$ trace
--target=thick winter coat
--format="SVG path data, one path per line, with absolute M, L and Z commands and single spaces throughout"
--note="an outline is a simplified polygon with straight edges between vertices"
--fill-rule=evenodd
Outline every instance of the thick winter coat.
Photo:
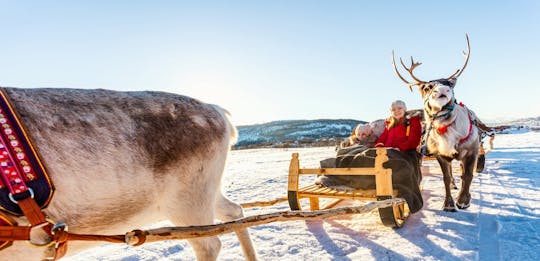
M 377 141 L 377 146 L 380 146 L 397 148 L 402 151 L 415 150 L 418 146 L 420 142 L 421 137 L 422 129 L 420 122 L 419 116 L 413 116 L 412 118 L 406 119 L 399 123 L 395 126 L 391 128 L 386 127 L 381 135 Z

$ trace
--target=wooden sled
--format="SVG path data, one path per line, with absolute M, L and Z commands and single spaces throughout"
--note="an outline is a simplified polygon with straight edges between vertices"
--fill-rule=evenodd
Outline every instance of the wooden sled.
M 335 201 L 323 207 L 323 209 L 328 209 L 333 207 L 345 199 L 368 201 L 377 201 L 396 198 L 398 193 L 397 189 L 393 189 L 392 180 L 392 170 L 383 167 L 383 163 L 388 161 L 387 150 L 384 148 L 376 148 L 377 154 L 373 168 L 300 168 L 299 157 L 298 153 L 293 153 L 289 168 L 288 187 L 288 200 L 291 210 L 301 210 L 300 199 L 305 198 L 309 198 L 311 211 L 320 209 L 319 202 L 319 198 L 327 198 L 336 199 Z M 300 175 L 375 175 L 376 189 L 359 190 L 349 191 L 343 191 L 325 187 L 321 187 L 315 184 L 299 188 L 299 179 Z M 389 207 L 379 209 L 379 215 L 383 224 L 390 227 L 399 228 L 403 225 L 410 213 L 409 208 L 405 202 Z

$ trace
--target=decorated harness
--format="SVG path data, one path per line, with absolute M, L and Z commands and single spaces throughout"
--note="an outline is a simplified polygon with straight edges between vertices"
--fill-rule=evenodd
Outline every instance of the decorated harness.
M 469 127 L 467 135 L 461 138 L 458 142 L 458 144 L 462 144 L 469 139 L 473 132 L 473 122 L 469 111 L 466 107 L 462 102 L 457 103 L 456 99 L 451 99 L 453 100 L 442 107 L 441 110 L 433 114 L 431 114 L 427 111 L 429 128 L 425 133 L 425 135 L 422 140 L 421 154 L 425 155 L 429 154 L 425 145 L 431 132 L 433 128 L 433 121 L 440 119 L 447 119 L 451 117 L 456 105 L 458 105 L 466 109 L 469 121 Z M 445 134 L 450 126 L 455 123 L 456 117 L 453 120 L 436 128 L 437 133 L 441 135 Z M 428 97 L 424 100 L 424 107 L 428 104 Z M 429 94 L 425 96 L 429 97 Z
M 13 106 L 4 90 L 0 88 L 0 250 L 10 246 L 16 240 L 25 240 L 36 246 L 48 246 L 55 243 L 53 239 L 55 226 L 51 221 L 47 220 L 46 216 L 42 211 L 51 201 L 54 191 L 54 187 L 40 158 L 33 144 Z M 42 244 L 32 242 L 32 236 L 36 233 L 46 233 L 50 238 L 49 242 Z M 30 224 L 29 226 L 20 226 L 6 214 L 18 216 L 25 216 Z M 61 257 L 65 251 L 55 251 L 54 259 Z M 56 244 L 56 249 L 65 248 L 63 244 Z

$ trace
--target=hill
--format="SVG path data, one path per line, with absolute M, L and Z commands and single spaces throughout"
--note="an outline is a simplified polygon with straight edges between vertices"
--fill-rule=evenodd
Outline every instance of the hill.
M 261 124 L 237 126 L 239 133 L 238 141 L 233 149 L 241 149 L 263 147 L 302 147 L 321 146 L 336 145 L 344 138 L 349 136 L 355 126 L 360 123 L 366 123 L 365 121 L 361 121 L 349 119 L 339 119 L 335 120 L 327 119 L 321 119 L 317 120 L 289 120 L 277 121 Z
M 533 117 L 516 120 L 509 122 L 509 125 L 520 126 L 528 127 L 529 128 L 535 130 L 540 130 L 540 116 L 538 117 Z
M 332 146 L 339 144 L 345 138 L 349 136 L 356 125 L 367 122 L 358 120 L 346 119 L 339 119 L 335 120 L 329 119 L 319 119 L 317 120 L 288 120 L 276 121 L 260 124 L 237 126 L 239 133 L 238 143 L 232 149 L 241 149 L 265 147 L 270 148 L 297 147 Z M 522 132 L 531 130 L 536 131 L 540 130 L 540 116 L 496 123 L 488 123 L 488 126 L 495 128 L 498 133 L 508 133 L 516 130 Z

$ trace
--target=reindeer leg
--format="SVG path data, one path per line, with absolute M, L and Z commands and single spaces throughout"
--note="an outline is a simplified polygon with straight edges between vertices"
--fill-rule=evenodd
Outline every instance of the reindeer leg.
M 456 184 L 454 176 L 453 178 L 453 174 L 454 173 L 450 172 L 451 180 L 450 185 L 451 189 L 458 189 L 457 185 Z
M 443 156 L 437 156 L 437 159 L 440 165 L 441 169 L 443 173 L 443 179 L 445 187 L 445 198 L 443 206 L 443 210 L 449 212 L 453 212 L 457 211 L 455 205 L 454 201 L 451 194 L 451 182 L 453 177 L 452 176 L 452 169 L 451 164 L 452 158 L 445 157 Z
M 237 203 L 233 202 L 220 193 L 219 194 L 217 200 L 215 209 L 217 217 L 223 221 L 230 221 L 244 217 L 243 209 Z M 244 254 L 245 260 L 249 261 L 253 261 L 257 260 L 256 253 L 251 240 L 247 229 L 236 230 L 235 232 L 242 248 Z
M 462 160 L 463 167 L 462 180 L 462 184 L 461 189 L 458 195 L 457 208 L 464 209 L 469 207 L 471 199 L 470 190 L 470 186 L 472 182 L 473 176 L 473 172 L 476 165 L 476 160 L 477 156 L 476 154 L 467 157 Z
M 177 201 L 175 205 L 168 204 L 164 207 L 169 210 L 168 218 L 175 226 L 202 225 L 207 225 L 214 224 L 214 210 L 212 209 L 208 210 L 200 206 L 210 205 L 211 207 L 214 203 L 210 200 L 200 201 L 200 204 L 193 204 L 186 200 L 185 202 Z M 188 240 L 194 251 L 198 261 L 207 261 L 217 260 L 218 255 L 221 248 L 221 240 L 216 236 L 211 237 L 188 239 Z M 189 194 L 183 197 L 178 197 L 178 199 L 189 198 Z
M 452 172 L 450 175 L 452 176 L 451 181 L 451 188 L 455 190 L 458 189 L 458 188 L 455 182 L 455 177 L 454 179 Z

